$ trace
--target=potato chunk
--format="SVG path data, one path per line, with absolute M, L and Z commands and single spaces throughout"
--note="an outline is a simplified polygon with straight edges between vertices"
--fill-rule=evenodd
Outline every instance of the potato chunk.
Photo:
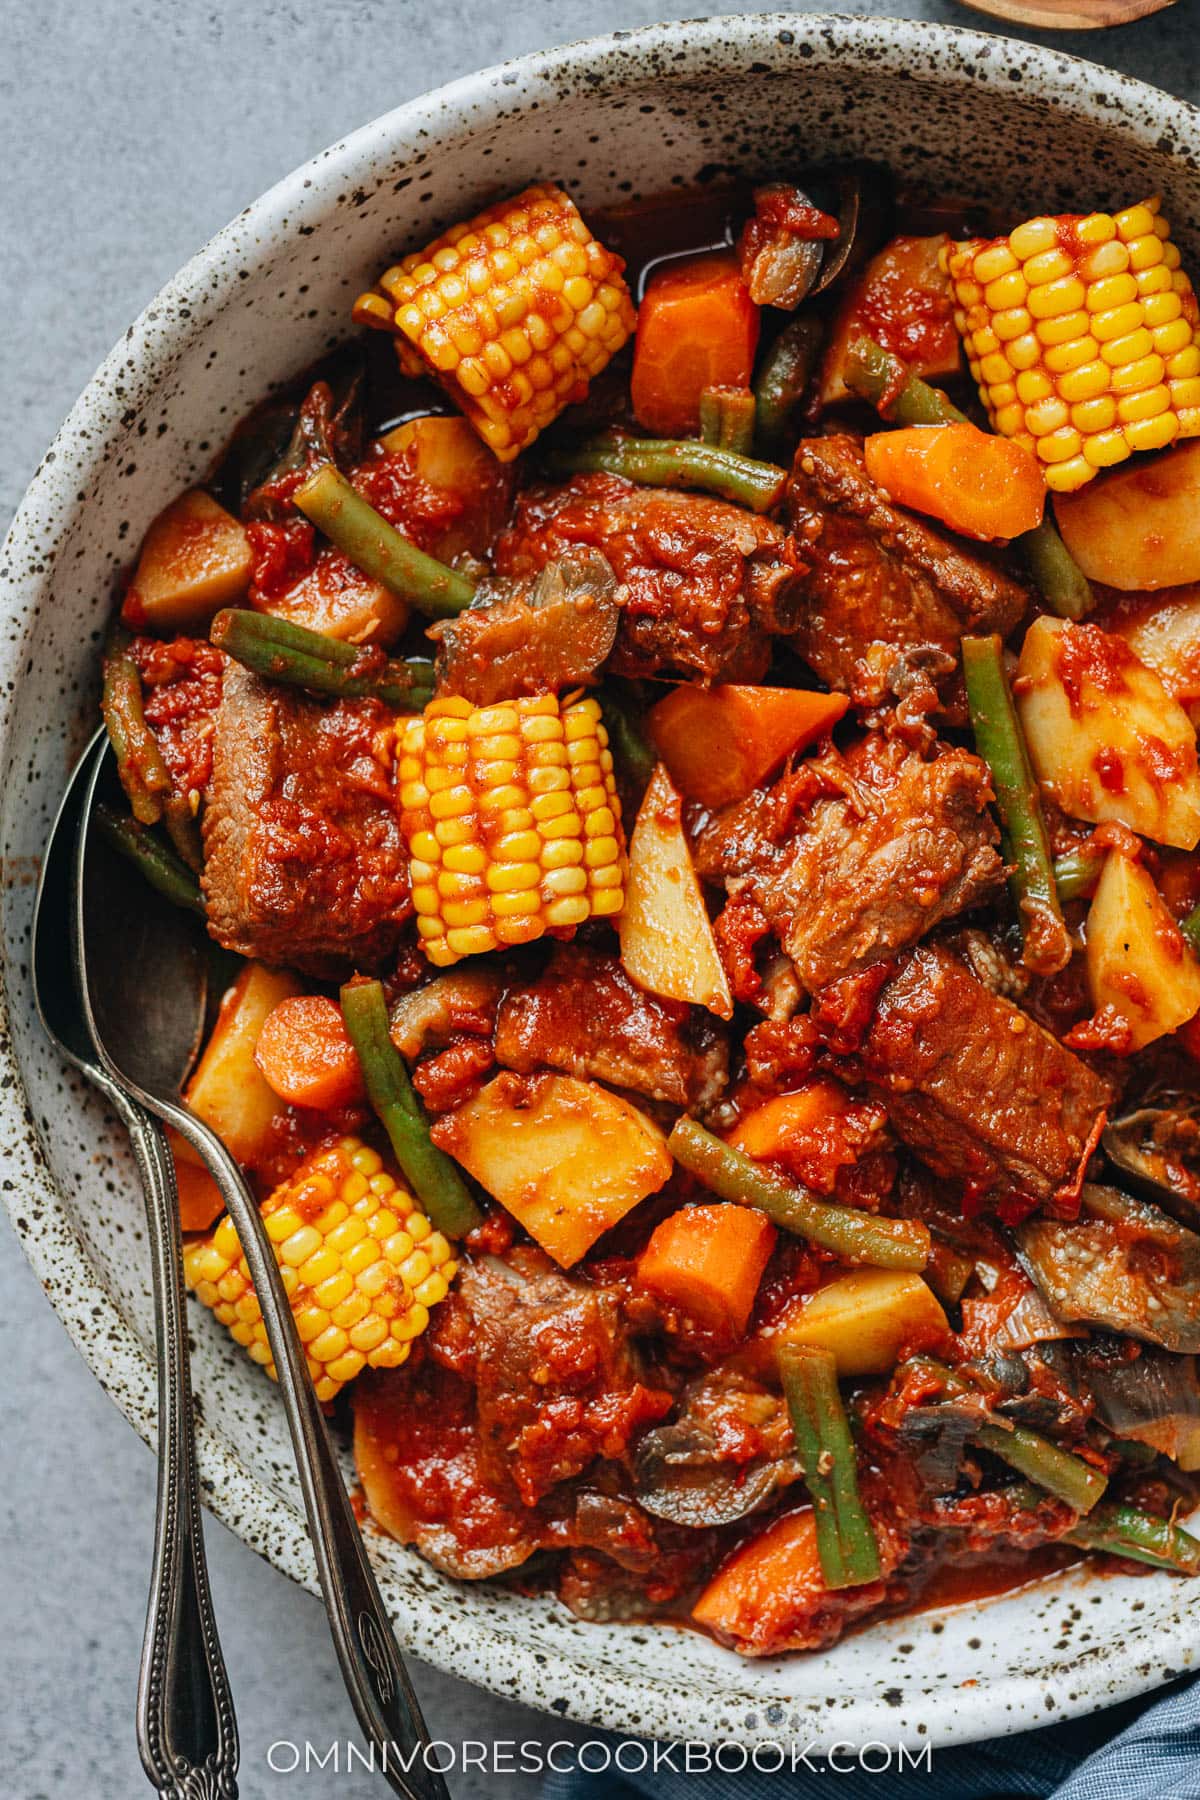
M 1029 628 L 1022 650 L 1016 687 L 1018 708 L 1034 770 L 1043 789 L 1068 815 L 1095 823 L 1118 821 L 1161 844 L 1192 850 L 1200 840 L 1200 790 L 1195 731 L 1185 711 L 1169 694 L 1158 675 L 1135 656 L 1124 639 L 1092 625 L 1041 617 Z
M 961 364 L 960 338 L 953 321 L 953 299 L 949 279 L 940 266 L 940 253 L 950 239 L 943 233 L 925 237 L 892 238 L 849 284 L 832 324 L 820 378 L 820 399 L 823 407 L 843 403 L 851 397 L 844 378 L 847 351 L 856 338 L 868 336 L 901 358 L 911 373 L 934 382 L 958 374 Z
M 1123 637 L 1139 660 L 1158 674 L 1169 694 L 1187 708 L 1200 700 L 1200 582 L 1142 596 L 1122 602 L 1120 614 L 1111 622 L 1111 629 Z
M 376 644 L 389 649 L 404 634 L 410 611 L 407 601 L 355 567 L 340 551 L 323 550 L 310 571 L 285 592 L 271 599 L 261 609 L 324 635 L 355 644 Z
M 1057 525 L 1068 548 L 1088 578 L 1124 591 L 1171 587 L 1200 580 L 1200 439 L 1188 439 L 1152 458 L 1137 457 L 1094 480 L 1076 493 L 1056 496 L 1054 507 Z
M 1200 966 L 1144 867 L 1115 851 L 1108 856 L 1087 919 L 1086 968 L 1094 1007 L 1127 1022 L 1134 1051 L 1183 1025 L 1200 1010 Z
M 504 1072 L 490 1082 L 474 1099 L 439 1120 L 432 1133 L 437 1144 L 454 1156 L 492 1194 L 564 1269 L 572 1266 L 639 1201 L 663 1186 L 674 1166 L 661 1132 L 631 1104 L 596 1084 L 548 1071 L 527 1078 Z
M 463 416 L 445 416 L 431 415 L 410 420 L 388 432 L 379 442 L 389 454 L 406 453 L 418 478 L 449 500 L 446 521 L 428 545 L 430 553 L 446 563 L 463 554 L 483 558 L 490 551 L 508 516 L 514 482 L 512 466 L 500 462 Z
M 183 1095 L 189 1108 L 217 1133 L 235 1159 L 251 1168 L 267 1151 L 271 1122 L 283 1105 L 256 1066 L 254 1053 L 262 1027 L 271 1011 L 283 1000 L 299 995 L 303 990 L 295 976 L 250 962 L 222 1001 L 216 1025 Z
M 241 523 L 206 492 L 196 488 L 181 495 L 155 519 L 145 537 L 137 569 L 123 608 L 123 618 L 129 626 L 167 635 L 205 627 L 220 608 L 237 603 L 247 591 L 253 561 L 248 537 Z
M 624 909 L 618 920 L 622 960 L 627 971 L 641 987 L 664 998 L 700 1005 L 728 1020 L 732 1015 L 732 997 L 683 827 L 681 799 L 663 764 L 657 765 L 640 808 L 629 849 L 629 866 Z
M 950 1332 L 946 1316 L 937 1298 L 919 1274 L 870 1268 L 857 1269 L 818 1290 L 780 1329 L 777 1340 L 826 1350 L 836 1357 L 839 1377 L 890 1373 L 905 1352 L 930 1349 L 941 1345 Z

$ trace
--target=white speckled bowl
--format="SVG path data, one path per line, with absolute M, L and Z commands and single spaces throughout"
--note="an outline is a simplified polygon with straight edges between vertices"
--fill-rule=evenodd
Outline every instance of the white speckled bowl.
M 139 1201 L 121 1132 L 41 1041 L 30 996 L 27 945 L 35 864 L 69 763 L 95 719 L 97 645 L 117 571 L 162 503 L 203 470 L 239 415 L 274 383 L 294 375 L 345 333 L 349 301 L 387 260 L 494 194 L 546 175 L 564 179 L 585 205 L 690 182 L 707 165 L 769 166 L 832 153 L 882 156 L 929 187 L 999 199 L 1025 210 L 1083 209 L 1159 190 L 1184 242 L 1200 212 L 1199 115 L 1166 95 L 1051 50 L 932 25 L 776 14 L 649 28 L 538 55 L 462 80 L 368 125 L 283 181 L 204 248 L 127 332 L 78 401 L 27 492 L 3 555 L 0 847 L 4 856 L 3 945 L 11 1033 L 0 1047 L 0 1123 L 5 1201 L 26 1250 L 63 1322 L 102 1383 L 144 1437 L 153 1435 L 153 1336 Z M 819 1656 L 746 1663 L 690 1633 L 579 1624 L 548 1600 L 523 1599 L 445 1580 L 414 1555 L 376 1536 L 371 1542 L 402 1644 L 445 1669 L 554 1712 L 639 1733 L 717 1741 L 965 1741 L 1063 1717 L 1154 1687 L 1196 1660 L 1193 1589 L 1165 1576 L 1102 1579 L 1074 1573 L 987 1605 L 882 1624 Z M 204 1483 L 213 1511 L 286 1574 L 313 1587 L 314 1576 L 277 1395 L 209 1316 L 197 1314 L 195 1374 Z

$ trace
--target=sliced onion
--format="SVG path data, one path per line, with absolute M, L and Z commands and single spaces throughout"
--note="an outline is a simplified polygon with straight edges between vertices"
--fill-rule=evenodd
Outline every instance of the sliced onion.
M 1031 1285 L 1027 1292 L 999 1326 L 988 1341 L 988 1350 L 1022 1350 L 1035 1344 L 1088 1335 L 1085 1328 L 1065 1321 L 1055 1312 L 1037 1289 Z

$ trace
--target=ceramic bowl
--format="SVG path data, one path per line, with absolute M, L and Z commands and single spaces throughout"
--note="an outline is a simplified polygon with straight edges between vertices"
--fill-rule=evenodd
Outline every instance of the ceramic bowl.
M 67 769 L 95 720 L 98 643 L 117 575 L 161 504 L 204 471 L 240 414 L 347 334 L 349 303 L 383 265 L 492 196 L 549 175 L 565 182 L 585 206 L 658 193 L 729 164 L 752 171 L 830 155 L 880 156 L 929 190 L 987 197 L 1022 212 L 1089 209 L 1160 191 L 1183 244 L 1200 212 L 1197 112 L 1159 92 L 1048 49 L 925 24 L 776 14 L 651 27 L 536 55 L 459 81 L 369 124 L 281 182 L 200 251 L 133 324 L 85 390 L 44 459 L 18 513 L 3 559 L 4 628 L 0 648 L 0 848 L 5 862 L 2 925 L 9 1028 L 0 1051 L 0 1175 L 14 1225 L 52 1303 L 99 1380 L 143 1436 L 153 1436 L 153 1331 L 139 1199 L 121 1132 L 43 1043 L 32 1011 L 27 932 L 37 861 Z M 372 1549 L 403 1646 L 446 1670 L 555 1713 L 638 1733 L 716 1742 L 964 1741 L 1068 1716 L 1152 1687 L 1189 1666 L 1196 1653 L 1193 1589 L 1165 1575 L 1108 1578 L 1073 1572 L 990 1603 L 876 1625 L 822 1655 L 747 1662 L 690 1632 L 580 1624 L 554 1603 L 451 1582 L 403 1548 L 372 1534 Z M 312 1587 L 315 1579 L 277 1393 L 209 1315 L 193 1315 L 203 1483 L 215 1514 L 284 1573 Z

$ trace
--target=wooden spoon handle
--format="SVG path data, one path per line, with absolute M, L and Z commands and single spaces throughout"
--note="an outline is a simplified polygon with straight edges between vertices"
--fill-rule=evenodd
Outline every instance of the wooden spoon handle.
M 1048 30 L 1099 30 L 1132 22 L 1174 5 L 1176 0 L 962 0 L 963 4 L 980 13 L 1011 22 Z

